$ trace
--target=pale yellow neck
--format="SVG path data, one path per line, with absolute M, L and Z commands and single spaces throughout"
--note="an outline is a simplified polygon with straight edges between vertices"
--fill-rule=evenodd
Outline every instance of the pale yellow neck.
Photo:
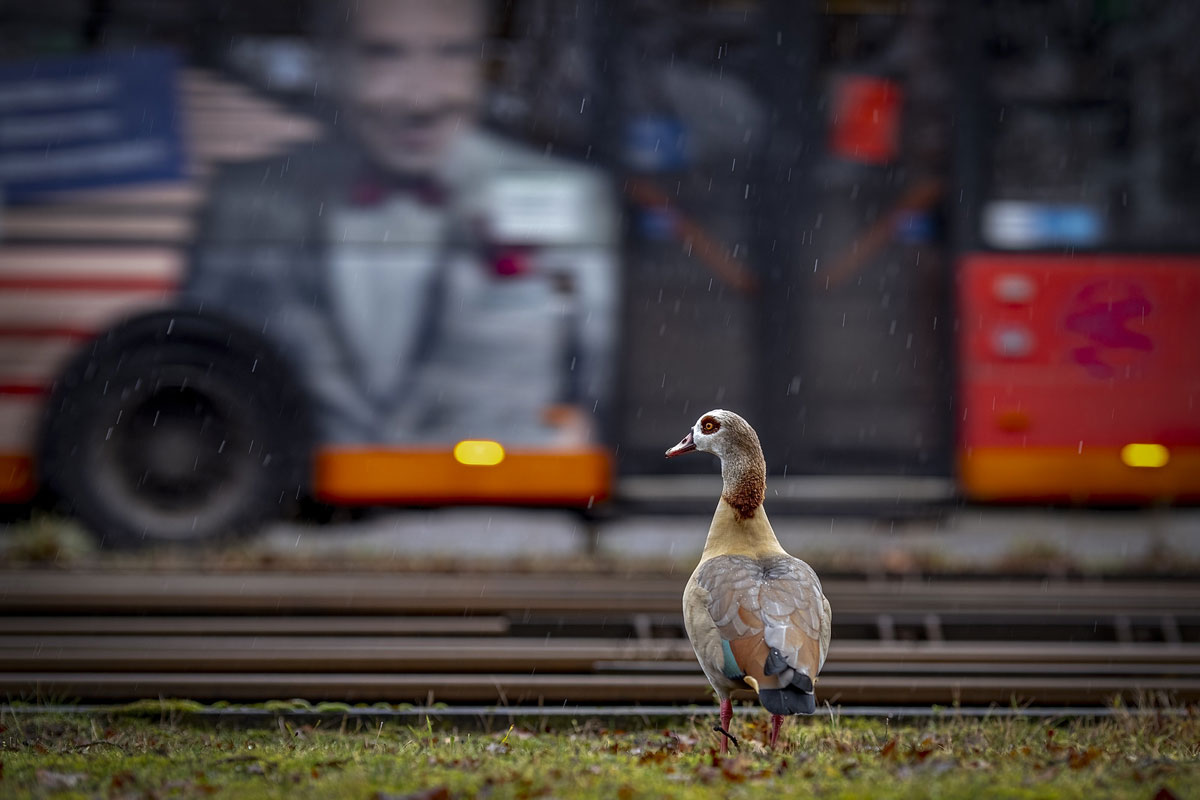
M 720 555 L 744 555 L 757 558 L 766 555 L 784 552 L 761 505 L 750 518 L 742 518 L 723 497 L 719 502 L 710 526 L 701 561 Z

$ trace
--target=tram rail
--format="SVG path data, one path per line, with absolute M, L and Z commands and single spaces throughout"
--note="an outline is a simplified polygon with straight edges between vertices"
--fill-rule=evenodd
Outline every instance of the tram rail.
M 165 697 L 246 702 L 298 698 L 356 703 L 473 703 L 516 706 L 578 704 L 709 704 L 712 696 L 682 630 L 679 575 L 343 574 L 330 573 L 62 572 L 46 570 L 0 574 L 0 695 L 12 701 L 111 701 Z M 860 581 L 841 579 L 825 582 L 834 612 L 834 641 L 818 686 L 819 697 L 833 704 L 1047 705 L 1182 704 L 1200 702 L 1200 586 L 1187 582 L 1002 580 Z

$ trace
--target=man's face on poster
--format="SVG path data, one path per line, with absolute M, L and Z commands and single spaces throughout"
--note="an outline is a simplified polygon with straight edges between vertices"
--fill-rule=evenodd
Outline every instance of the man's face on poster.
M 375 163 L 400 174 L 428 174 L 436 169 L 456 135 L 474 125 L 482 98 L 481 51 L 484 32 L 482 0 L 361 0 L 353 5 L 342 63 L 342 80 L 352 129 Z

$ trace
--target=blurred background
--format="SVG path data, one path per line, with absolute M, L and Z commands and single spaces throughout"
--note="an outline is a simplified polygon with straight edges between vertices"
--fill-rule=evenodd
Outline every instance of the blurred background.
M 710 407 L 739 411 L 759 430 L 770 470 L 769 507 L 830 562 L 903 550 L 899 560 L 1076 553 L 1178 566 L 1199 538 L 1200 398 L 1200 52 L 1200 8 L 1171 0 L 722 2 L 445 2 L 242 3 L 53 0 L 0 4 L 0 495 L 14 518 L 47 506 L 82 521 L 94 549 L 219 540 L 242 531 L 273 552 L 354 540 L 397 554 L 674 554 L 677 521 L 696 553 L 719 485 L 713 459 L 664 460 L 661 453 Z M 900 526 L 933 538 L 871 539 Z M 9 525 L 12 539 L 48 522 Z
M 822 704 L 981 708 L 1171 706 L 1200 699 L 1200 191 L 1200 5 L 1182 0 L 764 0 L 754 1 L 348 0 L 344 2 L 0 1 L 0 690 L 11 705 L 174 697 L 225 703 L 290 699 L 267 710 L 350 714 L 348 703 L 375 704 L 360 713 L 418 714 L 447 701 L 579 715 L 592 705 L 711 703 L 681 622 L 679 594 L 699 555 L 721 484 L 715 458 L 665 460 L 662 455 L 710 408 L 736 410 L 758 429 L 769 467 L 767 505 L 782 545 L 816 566 L 833 609 L 833 643 L 819 690 Z

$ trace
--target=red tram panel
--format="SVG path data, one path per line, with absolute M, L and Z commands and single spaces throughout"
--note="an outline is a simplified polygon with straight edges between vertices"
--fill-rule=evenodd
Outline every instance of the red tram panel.
M 962 260 L 958 274 L 960 371 L 959 447 L 958 460 L 961 491 L 970 499 L 993 501 L 1135 502 L 1197 500 L 1200 490 L 1200 257 L 1125 255 L 1042 255 L 974 254 Z

